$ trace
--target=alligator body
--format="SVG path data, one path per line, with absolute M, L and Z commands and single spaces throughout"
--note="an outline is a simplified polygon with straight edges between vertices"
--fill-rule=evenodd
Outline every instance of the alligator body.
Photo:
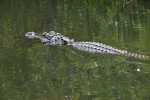
M 109 46 L 105 44 L 94 42 L 74 42 L 74 39 L 69 39 L 69 38 L 64 36 L 60 33 L 55 33 L 54 31 L 50 31 L 49 33 L 44 32 L 43 34 L 37 34 L 34 32 L 29 32 L 25 34 L 25 36 L 31 39 L 33 38 L 37 38 L 41 40 L 41 42 L 47 45 L 70 45 L 80 50 L 89 52 L 94 53 L 103 53 L 110 54 L 125 55 L 132 57 L 139 58 L 148 58 L 148 56 L 137 54 L 131 53 L 124 50 L 122 50 Z

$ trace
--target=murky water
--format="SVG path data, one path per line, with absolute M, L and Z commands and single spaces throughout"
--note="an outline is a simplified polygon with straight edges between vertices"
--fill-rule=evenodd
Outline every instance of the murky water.
M 0 100 L 106 100 L 150 100 L 150 60 L 139 59 L 116 55 L 91 53 L 83 52 L 69 46 L 49 46 L 43 45 L 40 41 L 35 39 L 31 40 L 25 37 L 25 33 L 31 31 L 39 33 L 48 32 L 53 30 L 71 38 L 74 38 L 75 41 L 81 41 L 100 42 L 122 49 L 127 50 L 131 52 L 138 53 L 150 56 L 150 2 L 145 0 L 129 0 L 127 3 L 126 0 L 14 0 L 16 1 L 8 0 L 2 0 L 0 3 Z

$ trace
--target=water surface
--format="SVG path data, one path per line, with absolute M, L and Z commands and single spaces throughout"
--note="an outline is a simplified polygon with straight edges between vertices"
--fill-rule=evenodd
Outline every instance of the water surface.
M 138 59 L 124 56 L 105 54 L 88 53 L 86 52 L 77 50 L 69 46 L 48 46 L 44 45 L 38 40 L 30 40 L 25 37 L 25 33 L 31 31 L 39 33 L 48 32 L 53 30 L 71 38 L 74 38 L 75 41 L 82 41 L 99 42 L 135 53 L 138 53 L 150 56 L 150 5 L 149 7 L 150 2 L 145 0 L 129 0 L 133 2 L 126 2 L 126 0 L 14 0 L 16 1 L 8 0 L 2 0 L 0 4 L 0 100 L 106 100 L 150 100 L 150 60 Z

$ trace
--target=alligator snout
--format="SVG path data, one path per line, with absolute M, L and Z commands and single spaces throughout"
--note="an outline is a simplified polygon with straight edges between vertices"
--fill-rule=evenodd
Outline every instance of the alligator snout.
M 25 34 L 26 37 L 32 39 L 30 38 L 35 38 L 36 37 L 36 33 L 34 32 L 29 32 Z

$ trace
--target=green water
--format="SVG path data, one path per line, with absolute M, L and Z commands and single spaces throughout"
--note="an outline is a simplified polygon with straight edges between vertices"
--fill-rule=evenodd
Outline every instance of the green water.
M 69 46 L 47 46 L 43 44 L 38 40 L 33 40 L 25 38 L 25 33 L 31 31 L 39 33 L 54 31 L 61 33 L 70 38 L 74 38 L 75 41 L 81 41 L 100 42 L 122 49 L 127 50 L 131 52 L 138 53 L 150 56 L 150 0 L 134 0 L 131 2 L 127 2 L 127 0 L 1 0 L 0 3 L 0 100 L 150 100 L 150 60 L 137 59 L 124 56 L 105 54 L 93 54 L 77 50 Z

